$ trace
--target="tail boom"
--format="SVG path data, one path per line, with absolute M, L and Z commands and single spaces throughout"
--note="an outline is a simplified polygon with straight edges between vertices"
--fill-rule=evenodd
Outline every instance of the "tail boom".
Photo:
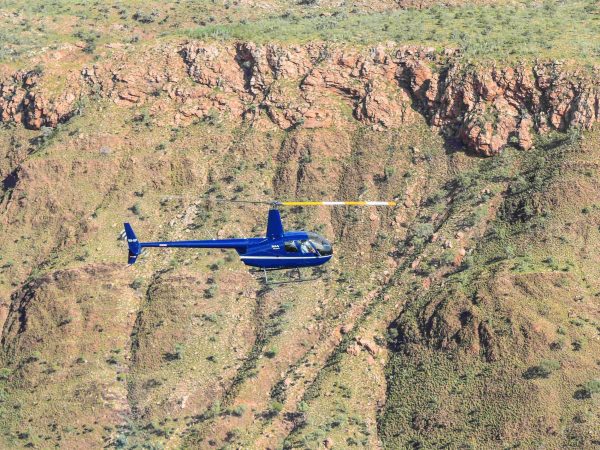
M 124 223 L 127 240 L 129 253 L 128 254 L 128 264 L 134 264 L 135 263 L 143 248 L 149 247 L 172 248 L 213 248 L 234 249 L 244 254 L 249 243 L 249 239 L 231 239 L 209 240 L 179 241 L 142 242 L 139 241 L 132 228 L 129 223 Z
M 140 242 L 140 247 L 182 248 L 213 248 L 234 249 L 242 251 L 248 246 L 248 239 L 223 239 L 219 240 L 215 239 L 216 240 L 203 240 L 181 241 L 171 241 L 149 242 Z

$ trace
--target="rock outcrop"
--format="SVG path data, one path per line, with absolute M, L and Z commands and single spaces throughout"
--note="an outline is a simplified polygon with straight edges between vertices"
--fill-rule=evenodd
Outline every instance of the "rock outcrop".
M 42 75 L 38 69 L 27 71 L 18 71 L 5 80 L 0 80 L 0 120 L 4 122 L 14 122 L 21 123 L 29 128 L 38 129 L 43 126 L 54 127 L 59 123 L 68 120 L 76 111 L 76 102 L 80 95 L 80 91 L 77 86 L 72 86 L 55 96 L 51 96 L 37 85 Z
M 3 121 L 19 122 L 30 128 L 51 127 L 69 118 L 76 110 L 77 99 L 83 94 L 94 94 L 124 105 L 149 104 L 152 113 L 170 114 L 173 124 L 185 124 L 197 120 L 213 120 L 223 114 L 242 120 L 256 120 L 263 117 L 282 129 L 328 127 L 343 119 L 343 103 L 350 108 L 355 119 L 380 130 L 393 128 L 411 121 L 417 111 L 450 139 L 459 139 L 472 151 L 481 155 L 495 155 L 509 142 L 527 150 L 533 145 L 532 132 L 564 131 L 572 127 L 588 128 L 600 119 L 600 94 L 596 74 L 589 70 L 568 68 L 556 62 L 528 64 L 480 66 L 463 62 L 459 51 L 450 49 L 439 52 L 429 48 L 396 46 L 392 43 L 377 46 L 369 51 L 358 51 L 321 43 L 294 45 L 239 43 L 232 45 L 220 45 L 192 41 L 179 44 L 164 44 L 134 56 L 127 48 L 112 48 L 112 56 L 66 76 L 70 81 L 64 91 L 52 96 L 39 86 L 40 71 L 18 72 L 0 82 L 0 116 Z
M 531 131 L 546 132 L 551 129 L 564 131 L 571 127 L 588 128 L 600 119 L 598 107 L 600 96 L 597 84 L 591 80 L 598 78 L 582 72 L 565 69 L 558 63 L 542 63 L 529 67 L 522 64 L 512 67 L 477 67 L 456 63 L 451 56 L 445 69 L 439 55 L 431 51 L 408 51 L 399 51 L 400 80 L 409 86 L 417 107 L 429 119 L 431 124 L 441 128 L 446 135 L 457 136 L 471 149 L 480 154 L 491 155 L 498 153 L 512 137 L 522 149 L 529 149 L 532 145 Z

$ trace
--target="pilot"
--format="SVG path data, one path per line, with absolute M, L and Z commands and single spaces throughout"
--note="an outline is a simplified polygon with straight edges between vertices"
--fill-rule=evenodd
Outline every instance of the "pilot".
M 315 252 L 315 250 L 309 242 L 310 241 L 304 240 L 302 241 L 301 242 L 301 249 L 303 253 L 310 253 L 314 254 Z

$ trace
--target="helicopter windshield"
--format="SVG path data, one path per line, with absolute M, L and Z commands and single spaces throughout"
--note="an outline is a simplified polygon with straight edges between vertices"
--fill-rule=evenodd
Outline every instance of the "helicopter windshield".
M 314 247 L 319 253 L 321 256 L 325 256 L 333 254 L 332 247 L 330 242 L 315 233 L 308 233 L 309 240 Z

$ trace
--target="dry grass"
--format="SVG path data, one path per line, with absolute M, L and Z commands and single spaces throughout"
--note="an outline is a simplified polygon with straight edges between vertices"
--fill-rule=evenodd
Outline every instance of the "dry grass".
M 466 2 L 449 7 L 436 5 L 420 9 L 397 9 L 395 3 L 379 8 L 373 5 L 369 8 L 332 7 L 326 4 L 309 6 L 274 0 L 267 4 L 202 2 L 181 2 L 175 5 L 156 2 L 118 2 L 74 3 L 69 1 L 41 2 L 8 1 L 3 7 L 6 14 L 0 18 L 0 35 L 6 43 L 0 56 L 5 62 L 18 65 L 47 48 L 58 48 L 65 44 L 79 43 L 92 58 L 97 48 L 107 43 L 137 44 L 152 39 L 183 35 L 205 40 L 240 40 L 258 42 L 304 42 L 317 40 L 364 46 L 391 40 L 399 43 L 461 48 L 465 56 L 476 60 L 567 59 L 593 64 L 600 55 L 600 17 L 596 2 L 589 0 L 564 2 L 553 0 L 542 2 L 531 0 L 512 2 Z

